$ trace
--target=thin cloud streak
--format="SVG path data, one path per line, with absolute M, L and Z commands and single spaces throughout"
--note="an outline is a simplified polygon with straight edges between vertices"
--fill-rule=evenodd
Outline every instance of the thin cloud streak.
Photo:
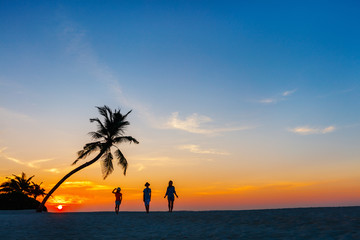
M 329 126 L 325 128 L 313 128 L 306 126 L 302 126 L 300 127 L 296 127 L 288 130 L 291 132 L 301 135 L 306 135 L 319 134 L 323 134 L 330 133 L 336 130 L 335 126 Z
M 124 106 L 137 111 L 135 111 L 142 119 L 147 120 L 144 122 L 150 122 L 151 125 L 158 128 L 158 120 L 151 112 L 146 105 L 135 100 L 130 98 L 129 96 L 125 96 L 123 89 L 119 83 L 120 81 L 118 76 L 105 64 L 99 61 L 91 46 L 87 39 L 86 31 L 78 27 L 74 23 L 67 21 L 64 25 L 62 32 L 68 43 L 66 50 L 70 55 L 75 55 L 80 63 L 84 67 L 94 76 L 96 80 L 105 84 L 114 97 L 122 105 L 120 106 Z
M 199 162 L 194 161 L 194 159 L 188 161 L 183 159 L 169 157 L 163 156 L 155 157 L 135 156 L 132 157 L 133 161 L 133 164 L 129 165 L 129 169 L 134 167 L 136 171 L 141 171 L 148 168 L 153 167 L 159 167 L 180 166 L 186 166 L 190 165 L 192 166 L 197 164 L 201 161 L 211 161 L 213 160 L 203 159 L 195 159 L 199 161 Z
M 33 120 L 30 116 L 20 113 L 14 111 L 1 107 L 0 108 L 0 118 L 8 118 L 13 120 L 15 119 L 23 121 L 33 121 Z
M 137 171 L 141 171 L 148 167 L 149 166 L 166 166 L 174 163 L 174 160 L 168 157 L 151 157 L 145 156 L 147 157 L 141 156 L 134 156 L 133 158 L 134 162 L 138 162 L 128 167 L 135 167 Z
M 48 202 L 51 204 L 73 204 L 81 204 L 87 200 L 89 199 L 85 197 L 81 197 L 76 195 L 65 194 L 61 194 L 63 195 L 58 195 L 54 196 L 51 198 L 49 198 Z
M 179 113 L 174 111 L 168 120 L 167 125 L 168 128 L 176 129 L 186 131 L 191 133 L 204 134 L 212 134 L 226 132 L 240 131 L 245 130 L 252 129 L 253 127 L 244 126 L 244 127 L 221 128 L 202 128 L 200 125 L 208 123 L 213 121 L 210 117 L 199 115 L 195 113 L 185 118 L 185 120 L 181 120 L 179 117 Z
M 179 146 L 179 149 L 188 150 L 193 153 L 202 154 L 206 154 L 223 155 L 229 155 L 229 153 L 225 152 L 218 151 L 213 149 L 201 149 L 199 145 L 182 145 L 184 146 Z
M 25 162 L 16 158 L 8 156 L 8 155 L 3 152 L 7 149 L 7 147 L 3 147 L 5 148 L 0 149 L 0 156 L 4 157 L 4 158 L 20 165 L 24 165 L 29 167 L 32 168 L 40 168 L 37 164 L 46 162 L 54 160 L 53 158 L 43 159 L 36 160 L 29 162 Z
M 25 162 L 15 158 L 4 155 L 3 155 L 5 158 L 16 163 L 21 165 L 25 165 L 31 168 L 38 168 L 40 167 L 35 165 L 35 164 L 45 162 L 51 161 L 54 159 L 45 159 L 37 160 L 29 162 Z
M 280 183 L 276 183 L 257 185 L 243 185 L 227 188 L 221 191 L 217 191 L 218 187 L 217 186 L 213 186 L 208 189 L 208 191 L 199 191 L 195 194 L 202 195 L 220 195 L 233 194 L 237 194 L 247 192 L 254 192 L 264 190 L 291 190 L 299 188 L 302 188 L 318 184 L 320 184 L 320 182 L 278 182 Z
M 64 182 L 62 187 L 65 188 L 85 188 L 85 190 L 93 191 L 104 190 L 110 190 L 114 188 L 112 187 L 107 185 L 103 185 L 95 184 L 94 182 L 90 181 L 68 181 Z
M 44 171 L 52 173 L 60 173 L 60 170 L 56 168 L 52 168 L 50 169 L 45 169 Z
M 138 164 L 134 164 L 133 167 L 136 167 L 138 172 L 139 172 L 145 169 L 146 168 L 144 164 L 140 163 L 136 163 Z
M 51 161 L 54 159 L 39 159 L 41 160 L 37 160 L 27 163 L 28 166 L 32 168 L 39 168 L 39 166 L 34 165 L 40 163 Z
M 271 98 L 265 98 L 257 101 L 258 103 L 267 104 L 273 104 L 277 103 L 281 101 L 285 101 L 286 99 L 287 98 L 293 94 L 298 90 L 296 89 L 292 90 L 288 90 L 281 93 L 281 96 L 278 95 L 278 96 Z
M 258 102 L 260 103 L 269 104 L 274 103 L 278 102 L 276 101 L 278 100 L 274 99 L 268 98 L 270 99 L 263 99 Z
M 332 96 L 345 95 L 347 94 L 355 91 L 358 90 L 359 87 L 355 87 L 351 88 L 340 90 L 330 92 L 322 94 L 323 95 L 319 95 L 316 97 L 321 98 L 327 98 Z
M 282 96 L 286 97 L 291 95 L 297 91 L 297 89 L 293 89 L 295 90 L 289 90 L 282 93 Z
M 8 147 L 4 147 L 0 149 L 0 154 L 6 150 L 7 148 Z

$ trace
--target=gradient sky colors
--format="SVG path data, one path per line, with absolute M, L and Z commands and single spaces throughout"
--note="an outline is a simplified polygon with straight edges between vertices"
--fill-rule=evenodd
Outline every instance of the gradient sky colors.
M 129 163 L 126 177 L 118 167 L 106 180 L 102 180 L 100 164 L 95 164 L 70 178 L 55 194 L 48 204 L 52 211 L 57 204 L 62 204 L 65 211 L 113 210 L 114 196 L 110 193 L 114 187 L 122 186 L 124 197 L 122 210 L 143 210 L 141 195 L 146 181 L 150 181 L 153 192 L 152 210 L 166 210 L 166 202 L 163 198 L 168 181 L 172 178 L 180 198 L 175 204 L 176 210 L 239 209 L 286 207 L 360 205 L 360 147 L 360 27 L 359 4 L 355 1 L 271 1 L 105 1 L 6 1 L 0 0 L 0 180 L 23 171 L 40 183 L 48 190 L 64 175 L 74 167 L 70 165 L 84 144 L 91 141 L 87 133 L 96 128 L 88 119 L 99 116 L 95 107 L 104 105 L 132 112 L 129 116 L 130 125 L 127 133 L 140 141 L 139 145 L 121 145 Z

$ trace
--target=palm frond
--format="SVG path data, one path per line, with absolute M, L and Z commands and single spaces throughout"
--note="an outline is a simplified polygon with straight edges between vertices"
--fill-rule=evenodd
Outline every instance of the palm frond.
M 132 111 L 131 109 L 129 112 L 124 115 L 123 114 L 123 119 L 125 119 Z
M 14 179 L 10 179 L 9 182 L 9 186 L 15 191 L 21 191 L 21 187 L 19 183 L 20 182 Z
M 32 186 L 30 187 L 32 187 L 30 193 L 35 199 L 39 196 L 44 196 L 46 194 L 45 189 L 41 187 L 42 182 L 39 184 L 35 184 L 37 183 L 32 182 Z
M 86 144 L 83 148 L 83 149 L 77 152 L 78 156 L 78 157 L 73 163 L 73 165 L 77 163 L 80 159 L 84 159 L 85 158 L 93 152 L 100 149 L 102 145 L 100 141 L 96 141 L 98 142 L 94 142 Z
M 90 132 L 88 133 L 93 139 L 97 139 L 106 138 L 106 135 L 103 134 L 98 132 Z
M 92 118 L 91 117 L 90 122 L 96 122 L 98 124 L 97 128 L 98 128 L 97 132 L 103 135 L 108 135 L 108 130 L 106 126 L 101 122 L 99 118 Z
M 26 183 L 30 183 L 31 179 L 36 175 L 31 176 L 28 180 L 27 178 Z
M 111 109 L 107 106 L 105 105 L 102 107 L 97 107 L 98 110 L 101 116 L 102 115 L 105 119 L 106 121 L 110 121 L 112 117 L 112 113 Z
M 99 112 L 104 118 L 103 125 L 107 131 L 107 135 L 110 137 L 111 136 L 116 136 L 118 133 L 118 129 L 119 127 L 117 126 L 120 119 L 119 120 L 118 115 L 122 116 L 120 112 L 120 110 L 115 110 L 113 114 L 112 110 L 107 106 L 105 105 L 102 107 L 97 107 L 99 111 Z
M 113 118 L 113 112 L 112 111 L 108 106 L 104 105 L 104 107 L 106 110 L 108 114 L 110 120 L 114 119 Z
M 134 138 L 130 136 L 120 136 L 122 137 L 117 137 L 113 139 L 114 144 L 117 144 L 127 142 L 132 143 L 132 142 L 136 144 L 139 144 L 139 142 Z
M 118 149 L 115 151 L 115 155 L 118 161 L 118 164 L 122 167 L 124 171 L 123 174 L 126 175 L 126 171 L 128 166 L 128 163 L 125 157 L 122 152 Z
M 102 169 L 103 177 L 105 180 L 107 176 L 112 173 L 114 169 L 112 161 L 113 159 L 113 155 L 112 157 L 111 151 L 107 151 L 109 152 L 105 153 L 102 159 Z
M 99 106 L 96 107 L 98 110 L 100 114 L 101 115 L 105 117 L 107 117 L 107 112 L 106 108 L 109 108 L 105 105 L 102 107 L 97 107 Z
M 0 190 L 0 192 L 9 193 L 15 191 L 10 187 L 1 187 Z
M 112 116 L 112 121 L 107 125 L 109 128 L 109 132 L 112 136 L 116 136 L 123 135 L 124 133 L 125 127 L 130 124 L 129 122 L 125 120 L 127 116 L 131 111 L 129 111 L 126 115 L 122 115 L 119 108 L 118 110 L 115 109 L 114 113 L 110 116 Z
M 31 180 L 34 176 L 34 175 L 29 178 L 28 179 L 26 175 L 23 171 L 21 175 L 22 176 L 14 175 L 13 173 L 13 178 L 11 178 L 7 177 L 8 181 L 1 187 L 5 187 L 8 190 L 19 192 L 28 193 L 31 189 Z
M 16 191 L 12 185 L 10 180 L 6 181 L 8 182 L 3 182 L 0 186 L 0 192 L 11 192 Z
M 123 121 L 118 121 L 116 130 L 117 130 L 115 135 L 123 135 L 125 132 L 126 126 L 127 126 L 131 124 L 127 121 L 125 121 L 121 120 Z

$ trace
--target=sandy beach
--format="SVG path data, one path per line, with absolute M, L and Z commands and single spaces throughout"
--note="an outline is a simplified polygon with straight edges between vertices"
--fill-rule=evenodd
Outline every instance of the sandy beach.
M 350 239 L 360 239 L 360 207 L 339 207 L 337 208 L 307 208 L 263 210 L 229 211 L 205 211 L 201 212 L 183 211 L 170 213 L 166 212 L 152 212 L 148 214 L 141 212 L 120 212 L 118 216 L 112 212 L 53 213 L 36 213 L 32 210 L 20 211 L 0 211 L 1 239 Z

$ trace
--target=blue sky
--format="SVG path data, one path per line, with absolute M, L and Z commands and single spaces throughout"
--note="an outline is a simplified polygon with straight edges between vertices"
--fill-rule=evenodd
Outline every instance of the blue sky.
M 244 172 L 259 168 L 261 173 L 271 166 L 283 174 L 283 180 L 290 180 L 295 168 L 307 169 L 312 163 L 319 170 L 329 163 L 328 172 L 325 166 L 324 179 L 336 168 L 342 167 L 354 178 L 354 168 L 358 167 L 360 122 L 359 106 L 360 94 L 360 30 L 359 3 L 355 1 L 162 1 L 0 1 L 0 154 L 5 164 L 1 171 L 2 178 L 20 168 L 10 158 L 25 162 L 48 159 L 62 174 L 78 149 L 89 140 L 86 134 L 94 128 L 87 120 L 97 114 L 94 106 L 108 105 L 113 108 L 119 107 L 125 111 L 133 109 L 130 121 L 129 134 L 139 138 L 141 145 L 126 150 L 142 173 L 151 167 L 140 161 L 146 157 L 178 161 L 183 157 L 190 159 L 221 159 L 230 166 L 221 170 L 223 174 L 246 165 Z M 270 173 L 259 178 L 269 182 L 272 177 Z M 312 178 L 321 173 L 308 173 Z M 193 172 L 201 169 L 199 163 Z

